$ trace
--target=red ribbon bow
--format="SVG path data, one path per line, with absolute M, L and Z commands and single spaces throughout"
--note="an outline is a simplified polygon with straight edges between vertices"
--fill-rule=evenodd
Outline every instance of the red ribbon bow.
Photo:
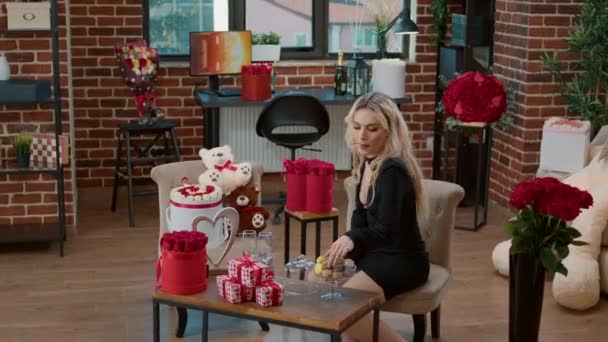
M 231 171 L 236 171 L 237 169 L 236 165 L 235 167 L 231 160 L 229 160 L 223 165 L 214 165 L 214 168 L 218 170 L 219 171 L 221 171 L 226 168 L 227 169 Z
M 245 252 L 242 257 L 236 258 L 236 260 L 240 262 L 240 267 L 245 266 L 255 266 L 256 261 L 252 259 L 250 255 L 250 254 Z
M 245 252 L 242 257 L 234 259 L 240 262 L 237 268 L 237 276 L 239 281 L 241 282 L 243 281 L 242 276 L 242 268 L 246 267 L 251 268 L 255 279 L 254 284 L 260 284 L 262 279 L 262 270 L 255 260 L 251 258 L 249 254 Z

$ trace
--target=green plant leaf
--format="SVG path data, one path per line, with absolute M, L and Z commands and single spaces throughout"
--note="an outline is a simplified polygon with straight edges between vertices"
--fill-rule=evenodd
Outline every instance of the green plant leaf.
M 557 254 L 562 260 L 566 258 L 569 254 L 569 247 L 567 246 L 557 246 L 556 245 L 555 250 Z
M 571 244 L 577 246 L 581 246 L 588 245 L 588 243 L 584 241 L 580 240 L 574 240 L 576 241 L 572 241 Z
M 583 236 L 581 234 L 576 228 L 572 227 L 567 227 L 566 230 L 570 235 L 570 236 L 574 238 L 579 238 L 577 237 Z
M 566 276 L 568 275 L 568 271 L 564 265 L 562 264 L 564 263 L 559 262 L 554 272 L 564 274 L 562 275 Z
M 540 258 L 541 262 L 546 269 L 553 271 L 557 271 L 558 265 L 560 262 L 555 255 L 551 249 L 547 248 L 543 248 L 540 254 Z
M 561 94 L 568 103 L 568 110 L 579 114 L 583 119 L 591 121 L 592 127 L 595 131 L 608 122 L 608 69 L 606 58 L 608 51 L 608 0 L 585 0 L 580 7 L 580 12 L 566 39 L 569 46 L 568 53 L 576 56 L 574 64 L 569 66 L 567 70 L 576 70 L 575 76 L 569 80 L 562 76 L 561 65 L 556 51 L 541 54 L 542 65 L 559 81 L 562 88 Z M 571 56 L 567 56 L 567 62 L 571 60 Z

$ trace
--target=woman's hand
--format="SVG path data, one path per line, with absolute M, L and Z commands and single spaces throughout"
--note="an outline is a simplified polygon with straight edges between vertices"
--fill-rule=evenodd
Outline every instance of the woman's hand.
M 349 252 L 354 248 L 354 244 L 350 237 L 343 235 L 333 243 L 329 249 L 325 254 L 326 257 L 329 264 L 333 267 L 336 261 L 340 258 L 344 258 L 348 252 Z

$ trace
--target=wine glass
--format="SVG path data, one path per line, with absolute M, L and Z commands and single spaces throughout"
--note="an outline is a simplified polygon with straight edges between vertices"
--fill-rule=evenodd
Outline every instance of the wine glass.
M 251 258 L 255 259 L 257 255 L 257 232 L 254 230 L 248 229 L 250 230 L 244 230 L 242 234 L 244 243 L 245 251 L 245 252 L 249 254 Z
M 338 287 L 339 282 L 348 278 L 353 274 L 354 274 L 356 270 L 356 266 L 354 264 L 347 267 L 344 267 L 343 271 L 339 272 L 332 272 L 330 276 L 323 278 L 330 283 L 330 293 L 325 293 L 321 295 L 321 299 L 326 300 L 338 300 L 343 298 L 343 294 L 339 292 Z
M 343 298 L 343 294 L 338 291 L 338 283 L 346 277 L 342 276 L 334 276 L 335 274 L 344 274 L 341 272 L 332 272 L 332 275 L 326 278 L 323 278 L 327 281 L 330 282 L 330 292 L 321 295 L 321 299 L 326 300 L 337 300 Z
M 273 258 L 272 251 L 272 232 L 264 231 L 258 234 L 257 249 L 256 248 L 257 253 L 257 257 L 260 261 L 268 266 L 271 266 Z

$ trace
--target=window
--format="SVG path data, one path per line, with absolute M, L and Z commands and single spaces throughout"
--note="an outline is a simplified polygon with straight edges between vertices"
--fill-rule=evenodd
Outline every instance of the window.
M 340 48 L 346 53 L 360 52 L 364 54 L 375 54 L 377 37 L 376 31 L 377 23 L 383 28 L 400 12 L 407 1 L 401 0 L 345 0 L 341 1 L 329 1 L 329 6 L 328 10 L 329 18 L 328 22 L 330 38 L 328 48 L 328 53 L 337 53 Z M 399 54 L 403 52 L 404 38 L 394 34 L 392 30 L 387 33 L 387 53 Z
M 295 42 L 294 46 L 297 47 L 302 47 L 311 46 L 311 41 L 309 38 L 309 34 L 301 32 L 297 32 L 296 34 L 295 32 Z
M 356 52 L 365 57 L 375 57 L 377 37 L 376 21 L 385 25 L 392 19 L 406 6 L 410 6 L 410 0 L 144 0 L 144 32 L 149 43 L 158 49 L 163 59 L 188 59 L 189 51 L 189 31 L 200 31 L 249 30 L 255 32 L 275 32 L 281 35 L 282 58 L 326 58 L 337 53 L 338 49 L 342 49 L 347 55 Z M 398 57 L 408 50 L 408 36 L 398 36 L 390 31 L 387 35 L 387 51 L 389 57 Z
M 278 33 L 281 37 L 281 44 L 282 48 L 287 48 L 308 49 L 312 48 L 312 41 L 307 41 L 306 37 L 312 35 L 313 29 L 313 0 L 247 0 L 245 3 L 245 28 L 254 32 L 268 32 L 272 31 Z
M 148 0 L 147 20 L 148 34 L 147 39 L 150 45 L 158 49 L 160 56 L 189 56 L 189 32 L 204 31 L 224 31 L 228 29 L 228 0 L 222 0 Z

